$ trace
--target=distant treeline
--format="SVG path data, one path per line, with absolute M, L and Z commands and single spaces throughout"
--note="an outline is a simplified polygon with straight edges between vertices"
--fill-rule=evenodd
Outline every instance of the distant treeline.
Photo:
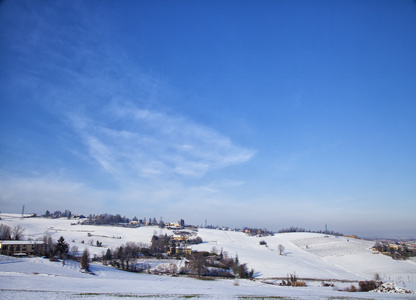
M 73 215 L 70 210 L 65 210 L 64 212 L 56 211 L 52 213 L 48 210 L 47 210 L 43 217 L 52 218 L 64 217 L 82 219 L 81 224 L 86 225 L 113 225 L 132 226 L 151 225 L 163 228 L 165 224 L 162 220 L 158 221 L 154 218 L 147 218 L 139 219 L 136 217 L 130 219 L 124 216 L 123 217 L 119 214 L 114 215 L 105 213 L 103 214 L 91 214 L 87 217 L 83 215 Z M 277 233 L 303 232 L 327 234 L 329 235 L 342 236 L 343 234 L 338 232 L 326 230 L 307 230 L 303 228 L 291 226 L 290 228 L 280 229 Z M 273 236 L 275 232 L 265 229 L 244 227 L 244 230 L 236 229 L 233 230 L 237 230 L 242 231 L 249 235 L 256 236 Z M 229 230 L 229 227 L 221 227 L 209 225 L 204 228 Z M 184 227 L 184 221 L 182 220 L 180 222 Z M 128 224 L 132 221 L 132 224 Z
M 65 217 L 69 218 L 73 217 L 73 216 L 70 210 L 66 210 L 63 212 L 62 212 L 58 210 L 52 213 L 48 210 L 46 210 L 45 214 L 41 216 L 48 218 L 58 218 Z M 86 218 L 83 216 L 82 216 L 82 217 Z
M 150 225 L 163 227 L 164 223 L 162 220 L 158 221 L 154 218 L 150 218 L 146 222 L 146 218 L 140 219 L 136 217 L 130 219 L 124 216 L 123 217 L 119 214 L 114 215 L 105 213 L 103 214 L 91 214 L 87 217 L 81 214 L 72 214 L 70 210 L 66 210 L 63 212 L 58 210 L 52 213 L 48 209 L 45 214 L 42 215 L 42 217 L 51 218 L 64 218 L 72 219 L 70 218 L 82 220 L 81 224 L 86 225 L 107 225 L 128 224 L 132 221 L 138 225 Z M 35 217 L 38 215 L 34 214 L 31 216 Z
M 82 222 L 82 224 L 95 225 L 106 225 L 122 223 L 128 223 L 130 222 L 129 218 L 123 217 L 119 214 L 114 215 L 110 214 L 91 215 L 91 213 L 88 218 Z
M 343 234 L 342 233 L 326 230 L 321 230 L 315 231 L 311 230 L 307 230 L 303 228 L 295 227 L 292 226 L 292 227 L 284 229 L 279 230 L 278 233 L 283 233 L 298 232 L 302 232 L 317 233 L 333 235 L 338 236 L 343 236 Z

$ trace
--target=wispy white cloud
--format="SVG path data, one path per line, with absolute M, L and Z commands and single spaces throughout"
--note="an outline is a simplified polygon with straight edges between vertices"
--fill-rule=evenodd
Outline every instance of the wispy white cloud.
M 127 107 L 113 105 L 113 109 L 107 111 L 105 118 L 109 122 L 102 119 L 94 119 L 93 115 L 87 117 L 78 115 L 71 117 L 73 125 L 88 149 L 89 155 L 102 166 L 102 168 L 111 174 L 118 180 L 136 180 L 140 178 L 168 178 L 172 176 L 202 177 L 209 171 L 247 162 L 253 157 L 255 151 L 235 145 L 229 138 L 214 130 L 183 117 L 171 116 L 165 113 L 136 108 L 131 105 Z
M 215 130 L 198 123 L 187 117 L 165 112 L 159 109 L 150 109 L 142 107 L 157 107 L 164 101 L 155 96 L 164 91 L 163 84 L 157 77 L 141 71 L 136 60 L 115 44 L 105 42 L 103 26 L 109 29 L 112 25 L 100 19 L 100 26 L 94 23 L 94 16 L 86 14 L 84 4 L 70 6 L 71 13 L 61 18 L 54 11 L 63 8 L 58 4 L 37 7 L 33 14 L 27 13 L 26 23 L 34 24 L 31 37 L 16 23 L 16 32 L 25 34 L 24 39 L 12 39 L 20 57 L 26 59 L 25 68 L 35 72 L 30 78 L 37 90 L 35 99 L 46 109 L 59 118 L 63 115 L 69 116 L 70 123 L 87 149 L 87 154 L 118 181 L 133 181 L 142 178 L 156 178 L 177 176 L 201 178 L 210 171 L 247 162 L 254 156 L 254 151 L 234 144 L 230 138 Z M 42 53 L 40 61 L 34 54 Z M 160 104 L 149 105 L 156 102 Z
M 18 14 L 20 19 L 13 21 L 14 32 L 10 34 L 10 46 L 18 59 L 13 65 L 21 68 L 24 80 L 19 80 L 17 86 L 30 92 L 30 101 L 42 107 L 57 123 L 50 123 L 50 128 L 63 143 L 54 145 L 56 149 L 65 148 L 58 165 L 45 159 L 44 172 L 39 172 L 37 180 L 21 174 L 7 180 L 8 186 L 17 189 L 3 189 L 10 192 L 10 197 L 4 192 L 0 204 L 18 199 L 33 203 L 32 199 L 41 199 L 44 208 L 56 201 L 59 209 L 68 204 L 73 207 L 88 208 L 88 202 L 75 200 L 88 198 L 99 205 L 104 204 L 103 212 L 112 208 L 109 202 L 120 203 L 118 210 L 139 203 L 142 210 L 149 203 L 148 210 L 155 210 L 162 205 L 151 206 L 152 203 L 168 203 L 172 201 L 187 203 L 193 200 L 212 201 L 211 196 L 220 194 L 221 190 L 238 186 L 243 182 L 226 179 L 213 183 L 203 177 L 213 171 L 248 162 L 255 154 L 254 150 L 235 144 L 231 138 L 192 119 L 192 116 L 182 116 L 180 111 L 172 112 L 173 108 L 164 106 L 164 98 L 170 94 L 169 83 L 143 71 L 137 58 L 116 43 L 108 43 L 104 36 L 113 27 L 111 22 L 94 22 L 94 16 L 86 12 L 83 4 L 71 6 L 64 15 L 57 14 L 60 4 L 52 4 Z M 68 176 L 60 178 L 45 173 L 54 171 L 57 167 L 66 169 Z M 20 24 L 32 24 L 31 30 Z

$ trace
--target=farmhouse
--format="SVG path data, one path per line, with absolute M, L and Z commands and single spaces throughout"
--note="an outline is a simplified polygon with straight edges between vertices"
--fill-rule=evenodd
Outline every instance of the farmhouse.
M 175 255 L 173 254 L 182 255 L 190 255 L 192 251 L 193 250 L 189 247 L 170 247 L 169 251 L 167 253 L 170 255 Z
M 172 223 L 169 222 L 165 223 L 165 228 L 168 229 L 183 229 L 183 226 L 178 223 Z
M 19 241 L 9 240 L 7 241 L 0 241 L 0 254 L 4 255 L 15 256 L 43 255 L 46 249 L 46 245 L 44 241 Z
M 174 236 L 170 237 L 173 238 L 171 239 L 175 241 L 179 241 L 188 242 L 189 240 L 189 236 L 187 235 L 180 235 L 178 236 Z

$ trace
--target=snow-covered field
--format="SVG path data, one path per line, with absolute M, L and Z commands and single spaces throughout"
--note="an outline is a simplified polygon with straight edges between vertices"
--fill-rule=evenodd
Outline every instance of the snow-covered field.
M 372 279 L 377 272 L 384 281 L 392 282 L 401 287 L 416 291 L 416 263 L 412 261 L 396 261 L 386 256 L 374 254 L 371 249 L 373 242 L 342 237 L 325 236 L 321 234 L 305 233 L 288 233 L 265 237 L 251 237 L 239 232 L 199 229 L 198 234 L 204 242 L 198 245 L 194 245 L 192 249 L 211 251 L 214 247 L 218 250 L 222 249 L 232 256 L 238 255 L 239 260 L 255 270 L 256 280 L 239 280 L 237 287 L 234 280 L 202 280 L 180 277 L 160 276 L 126 272 L 97 264 L 92 264 L 92 270 L 96 275 L 83 274 L 79 270 L 79 265 L 74 262 L 68 262 L 64 265 L 41 258 L 15 258 L 0 256 L 0 299 L 24 299 L 31 298 L 54 299 L 58 297 L 67 299 L 135 297 L 157 299 L 178 299 L 190 297 L 201 299 L 257 299 L 261 297 L 283 297 L 297 299 L 329 299 L 333 297 L 391 299 L 416 299 L 415 294 L 407 295 L 398 295 L 375 293 L 354 293 L 340 292 L 333 288 L 320 286 L 322 280 L 333 281 L 336 287 L 343 288 L 353 284 L 358 286 L 356 281 Z M 130 228 L 98 226 L 70 225 L 75 220 L 34 218 L 21 218 L 17 215 L 0 214 L 0 223 L 10 226 L 20 225 L 25 228 L 25 238 L 38 239 L 49 233 L 55 241 L 62 235 L 71 246 L 77 246 L 81 252 L 87 246 L 91 253 L 99 255 L 108 248 L 113 248 L 129 241 L 149 243 L 153 234 L 173 234 L 172 231 L 151 227 Z M 267 283 L 280 283 L 278 279 L 294 273 L 301 278 L 308 278 L 306 287 L 283 287 Z M 285 247 L 285 254 L 280 256 L 277 248 L 280 243 Z M 102 243 L 102 247 L 89 246 L 98 240 Z M 157 267 L 158 261 L 150 262 L 153 267 Z M 263 239 L 268 246 L 259 244 Z M 181 261 L 172 261 L 179 266 Z M 166 264 L 170 262 L 159 261 Z

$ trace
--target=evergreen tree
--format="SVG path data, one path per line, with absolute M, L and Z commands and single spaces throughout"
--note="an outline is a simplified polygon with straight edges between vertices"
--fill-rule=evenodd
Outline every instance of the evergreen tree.
M 69 249 L 69 245 L 62 236 L 58 239 L 58 240 L 55 246 L 55 250 L 54 253 L 57 254 L 61 255 L 63 257 L 68 253 Z
M 233 267 L 233 272 L 236 276 L 238 273 L 239 261 L 238 256 L 237 254 L 236 256 Z
M 107 249 L 105 256 L 105 260 L 111 260 L 112 259 L 112 255 L 110 249 Z
M 85 270 L 89 271 L 89 263 L 90 261 L 89 252 L 87 248 L 85 248 L 83 252 L 83 254 L 80 261 L 81 268 Z

